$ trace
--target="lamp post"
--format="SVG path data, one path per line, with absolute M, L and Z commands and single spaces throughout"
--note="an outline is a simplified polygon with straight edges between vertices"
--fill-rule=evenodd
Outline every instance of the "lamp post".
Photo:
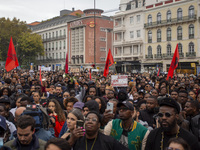
M 96 7 L 95 9 L 96 5 L 96 0 L 94 0 L 94 63 L 95 67 L 93 68 L 96 68 L 96 15 L 95 11 Z

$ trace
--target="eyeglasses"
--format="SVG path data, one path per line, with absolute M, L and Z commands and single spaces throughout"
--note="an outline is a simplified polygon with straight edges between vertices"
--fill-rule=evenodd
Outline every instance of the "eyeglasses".
M 166 150 L 180 150 L 180 149 L 169 147 L 167 147 Z
M 117 111 L 126 111 L 130 109 L 126 107 L 122 107 L 117 109 L 119 110 Z
M 157 117 L 163 117 L 164 115 L 168 118 L 172 116 L 173 115 L 168 112 L 164 113 L 160 113 L 156 114 L 159 116 Z
M 85 118 L 86 123 L 87 122 L 91 121 L 95 123 L 98 121 L 97 118 Z

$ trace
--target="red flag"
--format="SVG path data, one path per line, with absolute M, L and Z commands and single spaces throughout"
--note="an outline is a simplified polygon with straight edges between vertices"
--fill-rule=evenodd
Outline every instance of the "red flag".
M 19 66 L 18 60 L 16 54 L 16 53 L 12 39 L 12 37 L 11 37 L 9 46 L 7 56 L 5 67 L 6 71 L 8 72 Z
M 41 72 L 41 65 L 40 67 L 40 77 L 39 77 L 41 85 L 42 85 L 42 81 Z
M 67 52 L 66 57 L 65 69 L 65 73 L 68 74 L 68 54 Z
M 179 58 L 178 44 L 177 44 L 174 55 L 172 59 L 170 67 L 168 72 L 167 79 L 168 80 L 170 76 L 172 79 L 174 71 L 178 66 Z
M 91 69 L 89 69 L 89 71 L 90 81 L 92 79 L 91 74 Z
M 160 74 L 160 67 L 157 74 L 158 77 Z
M 112 54 L 110 48 L 109 50 L 106 62 L 103 76 L 106 77 L 107 77 L 107 76 L 109 73 L 109 67 L 112 66 L 112 65 L 114 62 Z

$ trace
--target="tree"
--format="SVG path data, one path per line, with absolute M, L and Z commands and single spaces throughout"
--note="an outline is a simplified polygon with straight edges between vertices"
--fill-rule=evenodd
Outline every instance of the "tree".
M 29 29 L 28 28 L 26 22 L 20 21 L 19 19 L 13 18 L 13 20 L 11 20 L 8 18 L 0 18 L 0 59 L 4 61 L 6 60 L 7 56 L 8 49 L 11 36 L 12 36 L 18 59 L 20 65 L 25 64 L 32 62 L 35 62 L 37 55 L 39 54 L 43 55 L 44 54 L 44 50 L 41 37 L 40 36 L 35 34 L 31 34 L 31 30 Z

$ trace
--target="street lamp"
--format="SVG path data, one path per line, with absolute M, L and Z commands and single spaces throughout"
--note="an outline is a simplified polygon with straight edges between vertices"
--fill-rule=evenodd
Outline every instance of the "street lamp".
M 94 0 L 94 63 L 95 67 L 93 68 L 96 68 L 96 15 L 95 10 L 96 4 L 96 0 Z

